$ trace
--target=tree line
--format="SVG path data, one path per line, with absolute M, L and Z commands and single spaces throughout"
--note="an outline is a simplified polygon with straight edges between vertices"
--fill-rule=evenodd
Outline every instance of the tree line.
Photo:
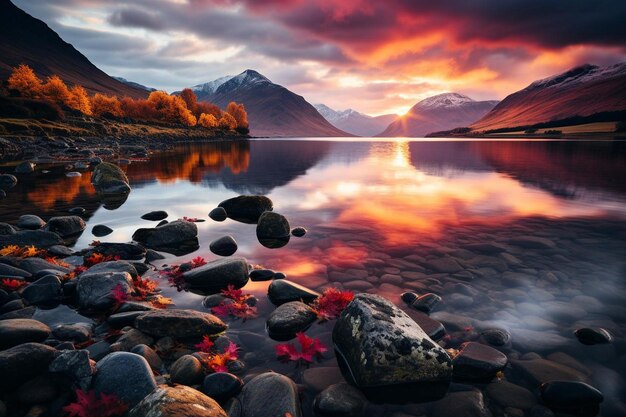
M 194 92 L 188 88 L 184 89 L 179 96 L 171 95 L 163 91 L 152 91 L 146 99 L 138 99 L 127 97 L 119 99 L 115 96 L 98 93 L 90 95 L 84 87 L 77 85 L 70 87 L 57 75 L 48 76 L 44 83 L 28 65 L 21 65 L 13 69 L 7 81 L 9 90 L 16 92 L 22 97 L 49 101 L 66 106 L 88 116 L 101 117 L 126 117 L 138 120 L 151 121 L 180 124 L 187 126 L 200 126 L 206 128 L 218 128 L 228 130 L 237 130 L 246 134 L 249 127 L 244 105 L 230 102 L 224 112 L 212 103 L 199 102 Z

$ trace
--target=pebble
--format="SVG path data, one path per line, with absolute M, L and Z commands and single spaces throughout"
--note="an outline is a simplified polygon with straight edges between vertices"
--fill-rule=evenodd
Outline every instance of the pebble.
M 471 342 L 465 342 L 461 347 L 459 353 L 453 358 L 453 370 L 454 376 L 462 379 L 481 380 L 489 380 L 496 376 L 496 374 L 504 369 L 508 362 L 507 356 L 493 348 L 479 343 Z
M 141 216 L 141 219 L 152 221 L 159 221 L 164 219 L 168 217 L 168 213 L 164 211 L 152 211 L 150 212 L 145 214 Z
M 268 297 L 273 304 L 278 306 L 287 302 L 301 300 L 305 302 L 312 302 L 321 295 L 317 292 L 309 289 L 299 284 L 285 279 L 273 280 L 268 288 Z
M 221 222 L 227 219 L 227 214 L 223 207 L 216 207 L 208 214 L 211 219 L 218 222 Z
M 209 245 L 209 249 L 214 253 L 221 256 L 228 256 L 232 255 L 237 251 L 238 247 L 237 243 L 233 237 L 229 235 L 221 237 L 213 241 Z
M 433 311 L 436 306 L 442 301 L 442 297 L 436 294 L 431 293 L 427 293 L 419 297 L 411 303 L 412 307 L 420 311 L 424 312 L 428 314 Z
M 191 355 L 184 355 L 177 359 L 170 367 L 170 377 L 172 382 L 187 385 L 193 385 L 200 384 L 204 377 L 203 367 L 199 359 Z
M 604 400 L 602 393 L 595 388 L 583 382 L 577 381 L 570 381 L 556 380 L 542 384 L 540 388 L 540 395 L 543 402 L 554 411 L 560 411 L 567 412 L 582 408 L 587 408 L 591 406 L 592 409 Z
M 268 281 L 274 278 L 275 276 L 275 271 L 267 269 L 252 269 L 254 270 L 250 271 L 249 277 L 251 281 L 256 282 L 264 281 Z
M 136 328 L 152 336 L 159 337 L 170 336 L 176 338 L 192 337 L 201 338 L 205 335 L 214 335 L 226 330 L 227 326 L 217 317 L 211 314 L 190 310 L 167 309 L 151 311 L 138 317 L 135 323 Z
M 113 352 L 106 356 L 97 363 L 97 371 L 93 379 L 93 388 L 97 394 L 104 393 L 110 395 L 114 394 L 121 400 L 125 402 L 132 408 L 157 387 L 154 376 L 147 361 L 141 356 L 136 354 L 125 352 Z
M 244 384 L 240 378 L 230 373 L 224 372 L 220 372 L 207 375 L 204 379 L 202 384 L 201 391 L 206 395 L 221 403 L 222 403 L 239 394 Z
M 92 229 L 92 234 L 97 237 L 101 237 L 106 236 L 112 233 L 113 229 L 105 225 L 94 225 Z
M 602 328 L 580 328 L 582 329 L 577 329 L 574 333 L 578 340 L 583 344 L 588 345 L 603 344 L 607 344 L 612 343 L 613 339 L 612 335 L 606 329 Z
M 296 227 L 291 230 L 291 234 L 296 237 L 302 237 L 307 233 L 307 229 L 306 229 L 303 227 Z
M 289 340 L 295 337 L 296 333 L 305 331 L 309 326 L 317 320 L 317 316 L 314 310 L 305 303 L 298 301 L 293 301 L 282 304 L 270 314 L 267 320 L 267 330 L 270 337 L 276 340 Z

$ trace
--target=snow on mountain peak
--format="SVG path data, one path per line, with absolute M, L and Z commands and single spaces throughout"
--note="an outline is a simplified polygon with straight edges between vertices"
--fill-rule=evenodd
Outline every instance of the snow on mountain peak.
M 256 71 L 248 69 L 235 76 L 230 75 L 218 78 L 218 79 L 191 87 L 192 90 L 210 94 L 215 93 L 223 84 L 229 83 L 229 88 L 235 88 L 243 85 L 247 85 L 263 83 L 272 83 L 269 79 Z
M 228 75 L 209 82 L 193 86 L 190 88 L 194 91 L 199 91 L 210 94 L 214 93 L 220 86 L 234 77 L 229 75 Z
M 452 107 L 459 106 L 470 102 L 474 102 L 474 100 L 464 95 L 457 93 L 445 93 L 426 98 L 418 103 L 418 106 L 424 108 Z
M 323 104 L 314 104 L 314 106 L 319 113 L 327 120 L 332 123 L 348 118 L 352 116 L 359 116 L 367 118 L 370 118 L 370 116 L 361 113 L 353 109 L 349 108 L 345 110 L 335 110 Z
M 619 63 L 605 67 L 601 67 L 589 64 L 585 64 L 571 69 L 563 73 L 553 76 L 538 80 L 530 84 L 525 90 L 529 90 L 539 88 L 545 88 L 558 85 L 560 87 L 593 81 L 597 79 L 606 78 L 614 76 L 621 75 L 626 73 L 626 63 Z

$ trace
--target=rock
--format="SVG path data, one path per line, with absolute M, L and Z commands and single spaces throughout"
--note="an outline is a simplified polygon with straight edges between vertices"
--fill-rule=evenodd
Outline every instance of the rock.
M 175 254 L 182 254 L 191 252 L 199 247 L 197 238 L 198 230 L 195 223 L 183 220 L 176 220 L 155 228 L 145 228 L 139 229 L 133 234 L 132 239 L 151 249 L 162 251 Z
M 62 238 L 54 233 L 41 230 L 24 230 L 8 235 L 0 235 L 0 247 L 9 245 L 26 246 L 35 246 L 38 248 L 46 248 L 51 246 L 64 244 Z
M 150 263 L 156 260 L 166 259 L 164 258 L 166 257 L 157 252 L 149 248 L 146 252 L 145 263 Z
M 132 408 L 136 405 L 156 388 L 156 381 L 148 363 L 143 357 L 132 353 L 124 352 L 115 352 L 109 354 L 97 363 L 97 372 L 93 378 L 92 387 L 97 394 L 104 393 L 110 395 L 114 394 L 121 400 L 125 402 Z
M 35 166 L 36 165 L 31 162 L 27 161 L 24 161 L 20 163 L 15 167 L 14 172 L 20 174 L 30 173 L 34 172 L 34 168 Z
M 97 237 L 101 237 L 106 236 L 112 233 L 113 229 L 105 225 L 95 225 L 92 229 L 92 234 Z
M 522 375 L 532 387 L 539 387 L 542 383 L 557 380 L 585 381 L 585 375 L 576 370 L 560 364 L 544 359 L 533 359 L 529 360 L 510 360 L 514 370 Z
M 513 347 L 521 351 L 534 351 L 538 352 L 558 349 L 569 344 L 569 340 L 559 334 L 549 331 L 537 331 L 519 328 L 511 328 L 512 340 Z
M 483 396 L 480 391 L 462 391 L 460 392 L 453 392 L 448 394 L 441 400 L 436 402 L 433 406 L 431 415 L 439 417 L 491 417 L 491 413 L 485 404 Z
M 50 375 L 42 374 L 26 382 L 19 386 L 16 392 L 18 401 L 24 404 L 37 404 L 46 403 L 55 399 L 58 395 L 58 386 L 60 381 Z
M 128 413 L 128 417 L 227 417 L 226 413 L 215 400 L 192 388 L 180 385 L 173 387 L 161 386 L 147 396 Z
M 52 329 L 52 333 L 55 338 L 61 340 L 65 341 L 67 340 L 79 343 L 85 342 L 91 338 L 92 334 L 92 328 L 91 324 L 83 323 L 77 323 L 73 324 L 62 324 L 57 326 Z
M 210 308 L 215 307 L 219 305 L 223 302 L 224 302 L 231 299 L 229 299 L 221 294 L 212 294 L 204 298 L 203 302 L 203 306 L 206 308 Z
M 80 381 L 95 374 L 96 370 L 96 363 L 90 359 L 89 351 L 85 350 L 68 350 L 60 353 L 49 365 L 48 370 L 53 373 L 61 373 L 71 378 L 76 381 Z
M 29 272 L 20 268 L 15 267 L 8 264 L 0 263 L 0 276 L 7 277 L 5 276 L 18 277 L 25 278 L 25 279 L 29 278 L 33 275 Z
M 77 313 L 76 311 L 65 305 L 62 304 L 52 309 L 37 309 L 33 316 L 34 319 L 46 324 L 51 328 L 66 324 L 68 325 L 72 324 L 83 323 L 90 327 L 94 325 L 94 321 Z
M 333 340 L 337 354 L 337 358 L 345 378 L 363 391 L 367 397 L 376 401 L 382 400 L 386 402 L 404 401 L 408 398 L 416 399 L 416 392 L 422 399 L 433 399 L 441 397 L 446 392 L 452 376 L 452 361 L 445 351 L 438 345 L 404 312 L 382 297 L 370 294 L 357 294 L 338 319 L 333 330 Z
M 0 222 L 0 235 L 11 235 L 16 233 L 16 231 L 14 227 L 8 223 Z
M 271 302 L 276 306 L 292 301 L 302 301 L 306 303 L 311 302 L 318 298 L 321 294 L 296 283 L 285 279 L 271 281 L 273 282 L 268 286 L 268 296 Z
M 80 276 L 82 277 L 91 274 L 105 273 L 124 272 L 128 273 L 133 279 L 137 278 L 139 275 L 134 265 L 129 262 L 119 260 L 121 261 L 110 261 L 102 262 L 92 266 Z
M 282 304 L 271 313 L 267 320 L 267 330 L 269 335 L 272 339 L 281 341 L 293 339 L 297 332 L 303 332 L 313 323 L 317 320 L 317 315 L 311 307 L 299 301 L 295 301 Z
M 540 388 L 540 396 L 543 403 L 553 411 L 582 416 L 595 416 L 599 410 L 599 404 L 603 402 L 604 398 L 601 392 L 595 388 L 585 383 L 577 381 L 561 381 L 557 380 L 544 383 Z
M 613 339 L 612 335 L 605 329 L 601 328 L 580 328 L 582 329 L 577 329 L 574 333 L 577 338 L 581 343 L 586 345 L 605 344 L 612 343 Z
M 3 320 L 0 320 L 0 349 L 7 349 L 24 343 L 33 342 L 42 342 L 49 336 L 51 332 L 48 326 L 36 320 L 30 319 L 7 319 Z
M 146 255 L 146 249 L 141 246 L 136 244 L 103 242 L 92 248 L 85 256 L 87 257 L 94 253 L 98 253 L 107 256 L 118 256 L 122 259 L 129 260 L 140 260 Z
M 46 225 L 45 230 L 56 233 L 63 238 L 71 236 L 80 233 L 85 229 L 86 225 L 84 221 L 81 217 L 77 216 L 58 216 L 50 219 Z
M 486 385 L 486 394 L 491 400 L 503 407 L 512 407 L 520 409 L 528 410 L 538 403 L 533 393 L 526 389 L 518 385 L 509 382 L 505 380 L 497 380 Z
M 24 343 L 5 350 L 0 350 L 0 375 L 3 375 L 0 379 L 0 389 L 4 389 L 16 386 L 46 371 L 50 363 L 59 352 L 52 347 L 37 343 Z
M 148 345 L 153 343 L 154 339 L 143 332 L 137 329 L 132 328 L 122 334 L 122 336 L 117 339 L 117 341 L 110 346 L 110 351 L 124 351 L 128 352 L 132 350 L 135 346 L 139 345 L 144 344 Z
M 472 297 L 468 296 L 458 293 L 453 293 L 447 298 L 447 302 L 454 307 L 458 309 L 463 309 L 471 306 L 474 302 Z
M 504 370 L 508 361 L 506 355 L 488 346 L 473 342 L 466 342 L 461 345 L 459 353 L 453 360 L 453 372 L 454 376 L 462 379 L 481 380 L 489 380 L 496 376 L 497 372 Z
M 95 167 L 90 180 L 98 192 L 105 194 L 128 194 L 131 190 L 127 176 L 119 167 L 113 164 L 105 162 L 102 162 Z
M 532 236 L 519 236 L 508 240 L 509 244 L 529 249 L 552 249 L 556 247 L 555 243 L 550 239 Z
M 90 356 L 93 360 L 97 361 L 103 358 L 111 352 L 110 345 L 109 343 L 103 340 L 104 341 L 97 342 L 92 345 L 88 346 L 85 350 L 89 352 Z
M 425 262 L 425 265 L 429 268 L 437 272 L 451 273 L 455 273 L 460 271 L 463 269 L 456 260 L 450 257 L 439 258 L 430 260 Z
M 49 305 L 59 301 L 62 296 L 62 292 L 61 281 L 55 275 L 47 275 L 27 286 L 22 292 L 22 297 L 32 305 Z
M 338 367 L 322 366 L 317 366 L 317 367 L 305 369 L 302 375 L 302 381 L 307 388 L 315 392 L 320 392 L 331 385 L 345 382 L 342 373 Z
M 46 275 L 49 273 L 55 275 L 60 271 L 60 276 L 71 271 L 68 268 L 51 263 L 44 259 L 36 257 L 32 257 L 30 258 L 25 258 L 19 262 L 19 267 L 24 270 L 28 271 L 36 277 L 40 272 L 45 271 Z
M 75 171 L 70 171 L 65 174 L 66 177 L 72 178 L 76 177 L 80 177 L 83 175 L 79 172 Z
M 283 417 L 288 414 L 294 417 L 302 417 L 302 414 L 296 385 L 289 377 L 272 372 L 268 372 L 258 375 L 245 384 L 240 394 L 237 396 L 236 401 L 231 402 L 231 406 L 228 412 L 229 417 L 249 417 L 253 416 L 276 417 Z
M 69 213 L 75 215 L 81 215 L 85 214 L 86 210 L 82 207 L 75 207 L 68 210 Z
M 223 207 L 215 207 L 209 214 L 209 216 L 212 220 L 220 222 L 224 221 L 227 217 L 227 213 Z
M 132 326 L 136 318 L 141 315 L 145 313 L 146 310 L 139 310 L 137 311 L 129 311 L 112 314 L 106 320 L 107 324 L 114 328 L 122 328 L 126 326 Z
M 66 246 L 62 245 L 55 245 L 53 246 L 52 246 L 47 249 L 48 253 L 55 256 L 64 257 L 72 256 L 74 253 L 74 251 Z
M 204 379 L 201 389 L 203 393 L 221 403 L 225 402 L 229 399 L 239 394 L 244 384 L 240 378 L 230 373 L 224 372 L 220 372 L 207 375 Z
M 290 233 L 290 228 L 288 220 L 283 215 L 270 211 L 266 211 L 259 217 L 256 232 L 257 238 L 262 245 L 271 248 L 276 248 L 284 246 L 289 241 Z
M 496 346 L 504 346 L 508 344 L 510 340 L 511 336 L 507 330 L 498 328 L 491 329 L 486 329 L 481 332 L 481 336 L 484 340 L 486 342 L 491 345 Z
M 21 215 L 18 220 L 17 225 L 20 229 L 37 230 L 42 228 L 46 225 L 45 221 L 38 216 L 26 214 L 27 215 Z
M 291 230 L 291 234 L 296 237 L 302 237 L 307 233 L 307 229 L 306 229 L 303 227 L 296 227 Z
M 215 335 L 224 331 L 227 327 L 219 318 L 211 314 L 188 310 L 167 309 L 163 310 L 152 311 L 138 317 L 135 323 L 136 328 L 150 335 L 158 337 L 170 336 L 176 338 L 194 337 L 199 338 L 205 335 Z
M 444 325 L 440 322 L 431 318 L 423 312 L 415 311 L 408 311 L 407 313 L 422 329 L 430 338 L 436 341 L 440 340 L 445 336 L 446 332 Z
M 231 258 L 227 259 L 222 259 L 210 262 L 205 265 L 186 272 L 183 275 L 185 281 L 188 285 L 190 290 L 202 292 L 208 294 L 218 293 L 222 290 L 227 289 L 228 285 L 232 285 L 236 289 L 243 287 L 248 281 L 248 266 L 247 261 L 243 258 Z
M 152 221 L 159 221 L 164 219 L 168 217 L 168 213 L 165 211 L 159 210 L 161 211 L 152 211 L 141 216 L 141 219 Z
M 95 272 L 89 273 L 87 272 L 78 277 L 77 292 L 79 305 L 83 308 L 97 310 L 104 310 L 113 306 L 116 302 L 112 296 L 114 288 L 129 296 L 133 290 L 132 278 L 130 274 L 126 272 Z
M 275 271 L 267 269 L 255 269 L 251 271 L 250 272 L 249 277 L 251 281 L 256 282 L 264 281 L 268 281 L 275 277 Z
M 6 174 L 0 174 L 0 188 L 7 189 L 9 189 L 13 187 L 17 184 L 18 180 L 17 179 L 14 175 Z
M 273 204 L 271 200 L 265 196 L 251 195 L 242 195 L 221 202 L 218 206 L 225 210 L 229 218 L 241 222 L 251 224 L 257 223 L 260 217 L 264 212 L 273 210 Z
M 359 416 L 365 407 L 367 401 L 364 395 L 356 388 L 345 383 L 338 383 L 330 386 L 316 396 L 314 403 L 314 409 L 319 415 L 333 417 L 355 417 Z
M 195 385 L 200 383 L 203 381 L 204 375 L 203 367 L 199 359 L 191 355 L 184 355 L 177 359 L 172 365 L 170 369 L 170 376 L 172 383 L 176 383 L 186 385 Z
M 153 371 L 159 371 L 162 367 L 162 361 L 158 354 L 152 348 L 145 344 L 138 344 L 131 349 L 131 353 L 134 353 L 144 357 L 149 364 Z
M 232 236 L 223 236 L 211 242 L 208 248 L 214 253 L 221 256 L 229 256 L 235 253 L 238 248 L 237 243 Z
M 413 292 L 405 292 L 401 294 L 401 298 L 406 304 L 411 305 L 419 296 L 419 295 Z
M 411 305 L 414 308 L 420 311 L 424 312 L 428 314 L 433 311 L 436 305 L 442 301 L 442 297 L 432 293 L 428 293 L 418 297 Z

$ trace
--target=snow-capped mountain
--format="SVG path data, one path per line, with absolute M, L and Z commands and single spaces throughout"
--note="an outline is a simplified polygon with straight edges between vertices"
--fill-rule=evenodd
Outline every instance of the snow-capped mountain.
M 359 136 L 373 136 L 379 133 L 387 127 L 391 122 L 398 117 L 394 114 L 383 115 L 374 117 L 364 114 L 352 109 L 348 109 L 341 111 L 335 110 L 323 104 L 315 104 L 314 106 L 323 117 L 336 127 L 349 133 Z
M 273 83 L 266 77 L 256 71 L 249 69 L 240 74 L 233 76 L 222 77 L 210 82 L 192 87 L 200 101 L 211 102 L 223 108 L 231 101 L 243 103 L 247 112 L 252 136 L 288 137 L 309 136 L 351 136 L 345 132 L 333 126 L 309 103 L 302 97 L 279 85 Z
M 623 120 L 626 110 L 626 62 L 604 67 L 586 64 L 557 75 L 536 81 L 525 88 L 506 97 L 491 111 L 482 118 L 471 125 L 472 129 L 478 131 L 508 128 L 521 128 L 557 122 L 561 125 L 586 123 L 597 121 Z
M 426 98 L 415 105 L 405 114 L 392 123 L 378 136 L 389 137 L 421 137 L 432 132 L 450 130 L 459 127 L 464 127 L 485 116 L 499 101 L 476 101 L 464 95 L 453 93 L 445 93 Z

